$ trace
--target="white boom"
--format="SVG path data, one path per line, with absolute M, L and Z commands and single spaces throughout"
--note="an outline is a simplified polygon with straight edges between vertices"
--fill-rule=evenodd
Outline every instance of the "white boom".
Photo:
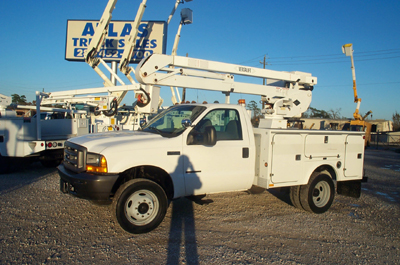
M 136 78 L 140 83 L 148 85 L 169 86 L 173 86 L 216 91 L 220 91 L 225 94 L 238 93 L 261 95 L 266 102 L 266 108 L 263 112 L 266 118 L 280 119 L 286 117 L 295 117 L 306 111 L 311 102 L 312 92 L 313 86 L 317 84 L 317 78 L 308 73 L 295 71 L 294 72 L 275 71 L 264 69 L 218 62 L 179 56 L 153 54 L 141 61 L 137 67 L 136 72 Z M 235 82 L 234 75 L 237 75 L 269 79 L 269 85 L 261 85 L 250 83 Z
M 104 74 L 98 66 L 101 62 L 107 70 L 118 80 L 120 84 L 124 86 L 125 84 L 107 65 L 104 60 L 97 56 L 105 40 L 108 33 L 108 27 L 112 17 L 112 13 L 118 0 L 109 0 L 97 27 L 96 27 L 94 36 L 93 37 L 88 48 L 85 58 L 86 62 L 90 65 L 103 80 L 106 87 L 110 87 L 114 86 L 113 82 Z M 128 66 L 130 60 L 131 60 L 135 46 L 138 33 L 138 28 L 141 22 L 146 5 L 147 0 L 142 0 L 135 18 L 133 29 L 131 33 L 126 40 L 126 47 L 120 61 L 120 69 L 127 77 L 132 84 L 136 83 L 130 75 L 132 68 Z M 117 103 L 120 104 L 128 91 L 121 89 L 120 91 L 115 90 L 110 94 L 117 99 Z
M 147 0 L 143 0 L 139 7 L 138 11 L 135 18 L 134 23 L 133 29 L 130 34 L 126 40 L 126 48 L 125 48 L 121 58 L 119 67 L 121 72 L 125 74 L 132 84 L 136 83 L 130 75 L 130 74 L 133 70 L 130 66 L 129 68 L 129 63 L 133 55 L 136 44 L 136 41 L 138 33 L 138 28 L 142 19 L 146 6 L 146 4 Z
M 104 86 L 109 87 L 114 87 L 115 85 L 103 72 L 99 67 L 100 62 L 108 71 L 122 86 L 120 90 L 116 89 L 108 89 L 109 94 L 109 98 L 116 98 L 118 106 L 121 103 L 128 90 L 133 90 L 131 89 L 122 89 L 126 85 L 118 76 L 105 62 L 102 58 L 98 57 L 98 55 L 103 45 L 108 33 L 108 27 L 112 17 L 112 13 L 116 6 L 117 0 L 109 0 L 101 18 L 95 30 L 95 33 L 90 43 L 85 56 L 86 61 L 104 81 Z M 128 79 L 133 84 L 137 84 L 131 75 L 132 71 L 134 74 L 134 69 L 128 65 L 134 54 L 138 34 L 138 29 L 142 19 L 146 6 L 147 0 L 143 0 L 139 6 L 130 35 L 125 40 L 125 48 L 119 63 L 119 69 Z M 137 89 L 133 89 L 137 97 L 140 97 L 146 101 L 150 101 L 146 93 L 142 93 Z M 180 3 L 183 3 L 183 0 L 176 0 L 174 7 L 168 19 L 168 23 L 169 23 L 177 8 Z M 185 0 L 186 2 L 190 2 L 192 0 Z M 143 92 L 143 88 L 139 90 Z M 72 96 L 75 97 L 77 93 Z M 139 96 L 138 93 L 142 94 Z
M 101 48 L 105 40 L 108 33 L 108 26 L 111 20 L 113 11 L 118 0 L 109 0 L 109 1 L 98 24 L 96 28 L 95 33 L 88 47 L 87 52 L 85 55 L 85 60 L 100 76 L 104 81 L 104 86 L 114 86 L 110 79 L 106 76 L 104 74 L 98 67 L 98 66 L 102 59 L 96 56 Z

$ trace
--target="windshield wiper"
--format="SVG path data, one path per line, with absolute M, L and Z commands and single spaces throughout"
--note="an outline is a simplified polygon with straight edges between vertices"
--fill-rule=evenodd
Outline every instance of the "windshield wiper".
M 147 128 L 155 131 L 160 134 L 163 134 L 164 132 L 155 127 L 152 126 Z

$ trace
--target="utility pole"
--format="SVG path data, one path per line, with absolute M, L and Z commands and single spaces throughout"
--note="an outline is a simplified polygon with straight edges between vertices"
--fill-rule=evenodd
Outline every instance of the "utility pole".
M 260 61 L 261 64 L 263 64 L 263 69 L 265 69 L 266 63 L 266 55 L 264 55 L 263 62 Z M 263 100 L 261 100 L 262 108 L 263 110 L 265 106 L 265 101 Z M 263 78 L 263 84 L 265 87 L 265 78 Z
M 263 69 L 265 69 L 266 63 L 266 55 L 264 55 L 263 62 L 260 61 L 260 64 L 263 64 Z M 265 78 L 263 78 L 263 85 L 265 85 Z

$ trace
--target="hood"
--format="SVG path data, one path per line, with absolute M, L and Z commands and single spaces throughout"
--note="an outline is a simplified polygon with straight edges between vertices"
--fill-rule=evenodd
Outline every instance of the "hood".
M 131 149 L 139 149 L 146 148 L 150 140 L 152 144 L 163 145 L 162 142 L 167 142 L 169 138 L 163 137 L 160 135 L 146 132 L 136 131 L 127 131 L 125 132 L 115 132 L 95 133 L 69 139 L 68 141 L 82 146 L 86 147 L 89 152 L 102 153 L 106 149 L 112 149 L 119 150 L 128 148 Z

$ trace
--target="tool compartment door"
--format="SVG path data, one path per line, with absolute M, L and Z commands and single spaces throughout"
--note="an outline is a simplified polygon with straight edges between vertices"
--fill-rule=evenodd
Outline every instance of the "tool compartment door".
M 298 181 L 302 173 L 302 164 L 301 160 L 305 158 L 302 155 L 304 147 L 303 146 L 303 137 L 299 134 L 276 134 L 273 136 L 272 147 L 272 161 L 271 178 L 273 183 L 277 183 L 290 182 Z
M 345 156 L 344 167 L 344 176 L 347 178 L 356 178 L 358 179 L 362 177 L 363 170 L 364 152 L 364 138 L 360 135 L 348 135 L 346 138 Z
M 310 159 L 317 158 L 339 157 L 344 151 L 344 141 L 345 143 L 344 135 L 336 134 L 338 135 L 330 134 L 308 134 L 305 138 L 305 156 Z

